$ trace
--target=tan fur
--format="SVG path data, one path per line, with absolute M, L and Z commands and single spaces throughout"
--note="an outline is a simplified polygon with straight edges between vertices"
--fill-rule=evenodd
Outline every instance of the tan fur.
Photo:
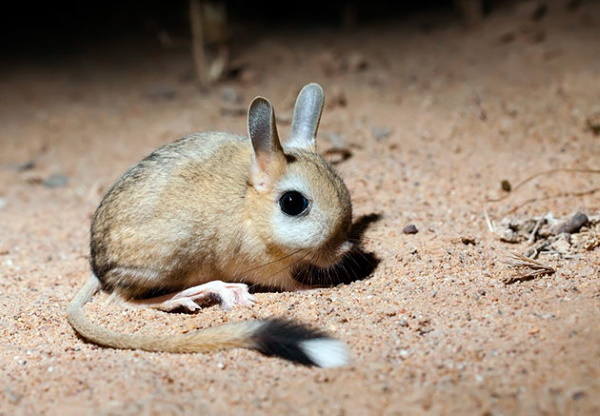
M 80 335 L 89 340 L 105 346 L 121 349 L 138 349 L 148 351 L 181 353 L 208 352 L 229 348 L 253 348 L 249 336 L 261 325 L 261 321 L 245 321 L 197 331 L 187 334 L 178 334 L 165 336 L 153 335 L 137 335 L 113 332 L 91 322 L 85 316 L 82 308 L 100 288 L 100 283 L 93 274 L 86 284 L 78 293 L 76 297 L 70 304 L 67 310 L 68 322 L 77 330 Z
M 249 138 L 216 132 L 195 134 L 160 148 L 127 172 L 108 192 L 93 217 L 91 231 L 91 265 L 94 273 L 68 308 L 70 324 L 84 337 L 97 343 L 113 347 L 178 352 L 207 351 L 231 347 L 251 347 L 251 334 L 260 326 L 261 322 L 246 322 L 197 332 L 193 334 L 164 337 L 117 334 L 94 324 L 85 318 L 83 307 L 99 289 L 113 292 L 127 300 L 141 299 L 155 293 L 174 292 L 212 281 L 237 282 L 294 290 L 302 286 L 292 276 L 293 268 L 302 264 L 331 265 L 340 259 L 340 248 L 346 241 L 352 215 L 350 198 L 347 188 L 327 163 L 315 153 L 314 139 L 322 108 L 322 90 L 313 83 L 304 96 L 299 96 L 295 111 L 293 147 L 280 144 L 270 103 L 264 98 L 255 99 L 249 109 Z M 290 223 L 308 221 L 307 229 L 319 231 L 309 241 L 320 239 L 318 246 L 303 247 L 302 235 L 295 244 L 283 244 L 281 238 L 295 239 L 293 231 L 276 233 L 273 229 L 275 217 L 288 221 L 279 211 L 280 185 L 285 180 L 310 188 L 312 209 L 305 218 L 289 219 Z M 317 124 L 302 127 L 304 122 Z

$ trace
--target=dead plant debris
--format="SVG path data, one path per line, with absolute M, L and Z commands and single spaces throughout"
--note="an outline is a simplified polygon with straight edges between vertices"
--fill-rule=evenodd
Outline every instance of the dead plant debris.
M 600 215 L 587 215 L 582 212 L 578 212 L 566 218 L 555 218 L 552 213 L 540 217 L 520 218 L 504 218 L 497 228 L 484 211 L 488 227 L 502 241 L 515 244 L 524 242 L 528 242 L 531 246 L 524 254 L 520 254 L 512 252 L 504 262 L 514 268 L 518 269 L 518 273 L 502 280 L 506 285 L 521 281 L 531 280 L 541 276 L 555 273 L 555 269 L 536 260 L 541 253 L 552 255 L 557 260 L 581 257 L 581 253 L 600 247 Z
M 511 252 L 508 257 L 504 262 L 510 266 L 519 270 L 518 274 L 503 279 L 503 283 L 510 284 L 520 281 L 525 281 L 534 279 L 541 276 L 554 274 L 556 270 L 550 266 L 544 264 L 540 262 L 518 253 Z
M 511 218 L 507 217 L 501 220 L 499 227 L 493 227 L 493 231 L 501 241 L 514 244 L 526 241 L 533 245 L 524 255 L 528 257 L 535 258 L 542 252 L 557 254 L 561 257 L 567 257 L 579 253 L 593 250 L 600 245 L 600 215 L 589 216 L 582 212 L 578 212 L 569 217 L 561 219 L 557 218 L 551 213 L 544 216 L 527 218 Z

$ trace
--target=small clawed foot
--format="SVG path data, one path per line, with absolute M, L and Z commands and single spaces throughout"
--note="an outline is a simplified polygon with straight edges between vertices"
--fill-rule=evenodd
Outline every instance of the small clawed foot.
M 220 281 L 213 281 L 201 285 L 195 286 L 163 297 L 142 301 L 148 306 L 167 311 L 171 311 L 180 308 L 193 312 L 201 308 L 199 304 L 218 302 L 223 310 L 231 310 L 235 305 L 250 306 L 254 303 L 254 298 L 248 291 L 248 287 L 246 284 L 234 283 L 227 283 Z

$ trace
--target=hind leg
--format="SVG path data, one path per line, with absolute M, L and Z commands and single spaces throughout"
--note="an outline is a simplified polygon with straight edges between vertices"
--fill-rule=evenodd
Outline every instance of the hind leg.
M 249 306 L 253 304 L 253 296 L 248 292 L 248 288 L 247 284 L 231 283 L 216 280 L 177 292 L 153 298 L 138 300 L 132 300 L 128 302 L 136 305 L 149 307 L 165 311 L 171 311 L 179 308 L 183 308 L 193 312 L 202 307 L 198 304 L 216 302 L 225 310 L 230 310 L 236 305 Z

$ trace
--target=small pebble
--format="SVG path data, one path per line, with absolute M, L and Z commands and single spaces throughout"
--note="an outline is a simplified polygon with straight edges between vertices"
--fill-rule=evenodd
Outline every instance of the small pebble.
M 344 148 L 348 148 L 344 135 L 340 133 L 334 132 L 328 132 L 326 131 L 322 133 L 322 137 L 326 140 L 330 142 L 334 148 L 342 149 Z
M 225 101 L 235 103 L 240 103 L 241 101 L 241 97 L 239 93 L 232 87 L 228 87 L 221 88 L 221 98 Z
M 594 135 L 600 135 L 600 112 L 598 112 L 588 117 L 587 122 L 588 128 L 592 131 Z
M 411 224 L 404 227 L 403 232 L 405 234 L 414 234 L 418 233 L 418 229 L 417 228 L 414 224 Z
M 68 178 L 64 175 L 58 174 L 54 174 L 43 180 L 43 185 L 48 188 L 56 188 L 65 186 L 68 182 Z
M 557 235 L 562 233 L 566 233 L 571 234 L 579 232 L 581 228 L 589 222 L 589 219 L 586 214 L 581 212 L 577 212 L 573 217 L 565 222 L 558 226 L 556 233 Z
M 31 170 L 35 168 L 35 162 L 34 160 L 30 160 L 26 162 L 18 165 L 17 164 L 16 169 L 19 173 L 20 172 Z
M 392 128 L 386 127 L 374 127 L 370 130 L 374 138 L 379 141 L 387 139 L 393 132 Z
M 471 245 L 475 246 L 476 244 L 476 240 L 474 237 L 468 236 L 462 236 L 461 239 L 461 243 L 465 245 Z
M 511 192 L 512 188 L 512 187 L 509 181 L 507 180 L 502 180 L 501 183 L 501 189 L 506 192 Z

